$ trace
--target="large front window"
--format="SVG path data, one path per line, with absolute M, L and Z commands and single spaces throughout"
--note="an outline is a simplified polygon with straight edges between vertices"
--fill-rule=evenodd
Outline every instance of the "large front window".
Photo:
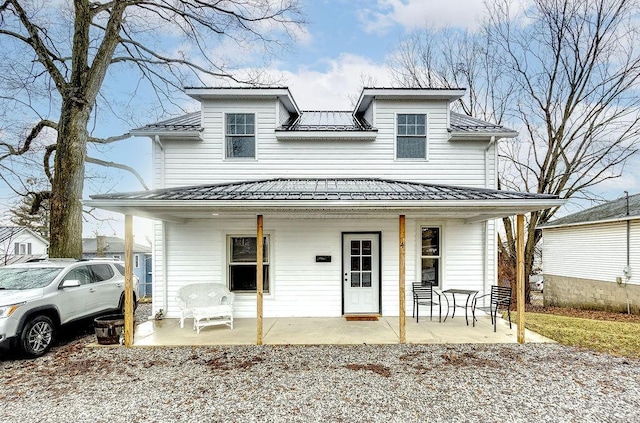
M 397 114 L 397 130 L 396 153 L 396 158 L 426 159 L 427 142 L 426 139 L 426 114 Z
M 226 158 L 255 158 L 255 114 L 233 113 L 226 115 Z
M 229 287 L 231 291 L 242 292 L 256 292 L 257 288 L 257 238 L 248 236 L 229 236 Z M 263 292 L 269 292 L 269 237 L 265 236 L 263 241 L 264 245 L 263 256 Z
M 441 257 L 440 234 L 440 227 L 421 227 L 421 280 L 424 285 L 429 284 L 433 286 L 438 286 L 440 282 L 439 274 Z

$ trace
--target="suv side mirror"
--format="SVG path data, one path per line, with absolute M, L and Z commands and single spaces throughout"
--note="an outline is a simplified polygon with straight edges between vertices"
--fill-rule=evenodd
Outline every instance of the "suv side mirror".
M 81 284 L 79 280 L 65 280 L 60 286 L 60 288 L 66 288 L 77 287 L 81 286 Z

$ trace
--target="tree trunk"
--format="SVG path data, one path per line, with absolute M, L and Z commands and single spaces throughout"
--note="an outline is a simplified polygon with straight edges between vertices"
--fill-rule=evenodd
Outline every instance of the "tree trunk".
M 67 257 L 80 259 L 82 255 L 82 206 L 80 202 L 83 192 L 84 166 L 88 136 L 87 125 L 92 107 L 83 102 L 78 102 L 78 98 L 71 98 L 63 102 L 58 129 L 57 144 L 55 159 L 55 171 L 52 183 L 52 190 L 50 224 L 50 239 L 49 256 L 53 258 Z

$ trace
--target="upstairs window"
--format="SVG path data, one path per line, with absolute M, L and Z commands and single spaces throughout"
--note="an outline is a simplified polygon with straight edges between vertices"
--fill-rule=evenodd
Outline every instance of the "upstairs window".
M 233 113 L 226 115 L 226 158 L 255 158 L 255 114 Z
M 400 159 L 426 159 L 426 149 L 427 145 L 426 136 L 426 114 L 397 114 L 397 130 L 396 157 Z

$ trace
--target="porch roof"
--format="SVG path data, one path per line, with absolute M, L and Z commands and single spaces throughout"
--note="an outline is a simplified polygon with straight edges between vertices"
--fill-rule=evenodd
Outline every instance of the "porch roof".
M 398 214 L 460 218 L 470 221 L 480 221 L 523 213 L 562 205 L 565 200 L 559 200 L 556 196 L 465 187 L 461 187 L 369 178 L 308 178 L 304 179 L 279 178 L 273 179 L 170 188 L 147 191 L 93 195 L 86 205 L 127 214 L 172 221 L 230 212 L 235 216 L 244 213 L 251 214 L 269 212 L 335 215 L 371 215 Z

